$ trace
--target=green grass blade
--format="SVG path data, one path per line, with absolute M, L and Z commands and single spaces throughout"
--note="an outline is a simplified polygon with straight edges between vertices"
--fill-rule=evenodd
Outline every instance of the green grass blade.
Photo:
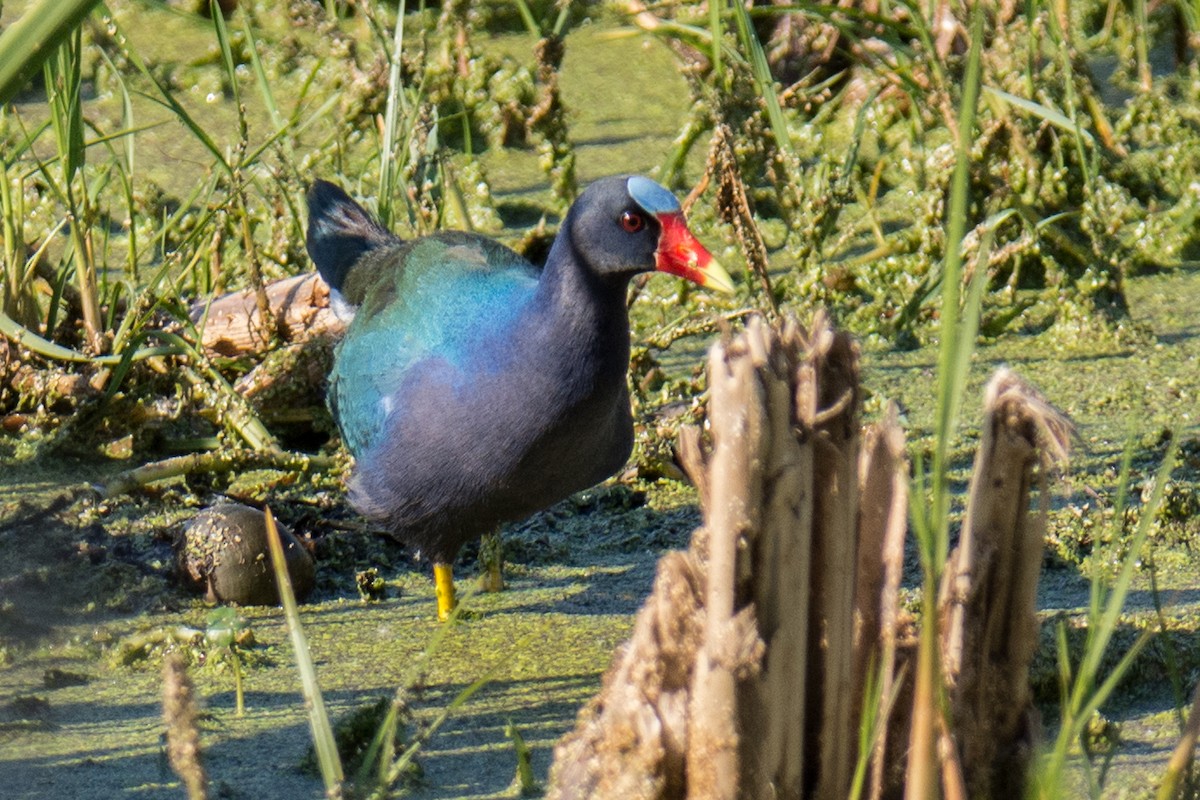
M 854 166 L 858 160 L 860 147 L 865 137 L 867 123 L 869 114 L 872 110 L 876 99 L 883 90 L 882 86 L 874 89 L 863 102 L 856 115 L 854 126 L 846 156 L 843 162 L 839 182 L 842 191 L 850 191 Z
M 781 150 L 790 154 L 793 150 L 790 133 L 779 102 L 778 94 L 775 89 L 775 82 L 768 65 L 765 54 L 752 25 L 747 11 L 742 3 L 734 2 L 728 5 L 733 11 L 740 40 L 748 55 L 755 80 L 766 104 L 768 120 L 777 143 Z
M 540 26 L 537 22 L 528 4 L 525 0 L 514 0 L 514 4 L 529 34 L 539 38 L 543 35 Z
M 1127 672 L 1137 655 L 1153 634 L 1153 630 L 1145 630 L 1103 681 L 1096 685 L 1103 656 L 1111 640 L 1127 598 L 1135 569 L 1140 561 L 1140 555 L 1162 501 L 1163 494 L 1176 460 L 1177 440 L 1172 439 L 1156 474 L 1151 494 L 1142 507 L 1139 522 L 1112 588 L 1106 592 L 1098 580 L 1094 578 L 1088 621 L 1088 634 L 1082 658 L 1063 708 L 1063 719 L 1059 733 L 1046 764 L 1037 777 L 1037 796 L 1041 798 L 1056 798 L 1061 796 L 1066 781 L 1065 766 L 1071 748 L 1091 716 L 1110 695 Z M 1132 445 L 1128 445 L 1126 453 L 1118 497 L 1124 498 Z M 1125 510 L 1122 503 L 1116 507 L 1117 526 Z M 1064 639 L 1059 648 L 1066 648 Z
M 82 82 L 81 60 L 82 41 L 80 28 L 76 28 L 72 35 L 65 39 L 56 52 L 54 59 L 48 60 L 44 66 L 44 75 L 51 112 L 51 120 L 59 150 L 59 160 L 63 175 L 64 187 L 70 183 L 85 161 L 81 94 Z
M 970 320 L 960 315 L 960 286 L 962 266 L 962 245 L 969 216 L 971 153 L 982 74 L 983 13 L 977 5 L 972 17 L 970 50 L 968 56 L 958 123 L 957 157 L 951 184 L 946 230 L 945 258 L 942 273 L 942 291 L 937 406 L 932 464 L 932 510 L 933 518 L 930 560 L 936 576 L 940 575 L 948 551 L 949 523 L 948 454 L 953 439 L 967 379 L 967 364 L 975 345 L 974 337 L 967 338 L 968 329 L 977 328 L 978 319 Z
M 401 79 L 401 60 L 404 37 L 404 17 L 403 8 L 399 8 L 397 15 L 393 36 L 384 127 L 380 158 L 379 192 L 377 197 L 379 220 L 384 227 L 390 229 L 394 222 L 394 205 L 393 200 L 399 168 L 396 162 L 396 148 L 397 120 L 404 107 L 403 85 Z
M 975 268 L 968 286 L 968 292 L 960 325 L 960 334 L 953 372 L 964 377 L 968 372 L 982 314 L 982 306 L 989 276 L 988 267 L 990 256 L 997 230 L 1008 219 L 1017 213 L 1012 209 L 1006 209 L 990 217 L 985 223 L 983 236 L 980 243 L 975 261 Z
M 1173 438 L 1157 472 L 1150 498 L 1143 505 L 1137 528 L 1129 546 L 1129 552 L 1121 565 L 1121 569 L 1109 595 L 1108 602 L 1096 628 L 1096 645 L 1086 652 L 1079 671 L 1081 675 L 1096 675 L 1103 653 L 1116 627 L 1136 569 L 1140 561 L 1140 552 L 1150 532 L 1175 463 L 1178 441 Z
M 412 762 L 422 745 L 431 738 L 452 713 L 491 680 L 493 669 L 459 693 L 434 721 L 427 726 L 396 760 L 392 760 L 393 744 L 405 693 L 419 684 L 446 636 L 456 629 L 460 618 L 477 588 L 473 588 L 463 596 L 447 620 L 438 626 L 426 647 L 409 663 L 409 667 L 394 696 L 388 711 L 376 732 L 362 759 L 360 767 L 355 777 L 356 784 L 364 787 L 374 783 L 374 789 L 369 796 L 375 798 L 390 797 L 390 789 Z M 522 640 L 514 646 L 524 646 Z M 371 781 L 372 771 L 377 777 Z
M 1065 620 L 1059 619 L 1055 632 L 1056 652 L 1060 694 L 1060 709 L 1063 719 L 1067 719 L 1068 713 L 1067 705 L 1070 695 L 1072 672 L 1070 657 L 1069 644 Z
M 120 363 L 124 357 L 118 355 L 90 356 L 54 343 L 18 324 L 5 313 L 0 312 L 0 333 L 17 345 L 50 359 L 71 363 L 87 363 L 105 366 L 114 366 Z M 153 347 L 136 351 L 133 360 L 140 360 L 154 356 L 173 355 L 180 355 L 179 349 L 172 347 Z
M 1151 596 L 1158 625 L 1158 631 L 1161 635 L 1163 643 L 1163 652 L 1166 670 L 1171 684 L 1175 702 L 1174 710 L 1181 734 L 1185 728 L 1183 709 L 1187 701 L 1184 686 L 1184 678 L 1181 673 L 1177 650 L 1169 629 L 1164 604 L 1159 585 L 1157 563 L 1150 554 L 1145 560 L 1148 575 L 1150 582 Z
M 283 118 L 260 56 L 258 41 L 254 35 L 248 14 L 242 14 L 242 29 L 249 47 L 252 68 L 260 95 L 276 131 L 286 129 L 291 123 Z
M 642 30 L 666 41 L 675 40 L 703 52 L 708 52 L 716 46 L 710 29 L 669 20 L 656 20 L 652 27 L 639 25 Z M 737 47 L 727 43 L 719 39 L 723 61 L 748 65 L 749 63 Z M 608 38 L 639 35 L 639 31 L 631 30 L 627 32 L 618 31 L 609 34 Z
M 946 223 L 945 254 L 941 284 L 941 343 L 938 366 L 937 410 L 930 479 L 926 493 L 924 462 L 918 451 L 915 458 L 914 497 L 911 514 L 923 568 L 920 637 L 914 681 L 910 747 L 906 777 L 909 796 L 920 797 L 936 796 L 938 784 L 937 730 L 944 713 L 944 693 L 938 659 L 938 589 L 948 549 L 950 498 L 947 459 L 966 382 L 968 360 L 974 348 L 978 309 L 970 306 L 960 315 L 960 286 L 962 263 L 962 246 L 967 227 L 971 149 L 981 78 L 983 15 L 977 5 L 972 16 L 971 42 L 959 111 L 959 134 Z
M 1154 629 L 1145 629 L 1141 633 L 1099 686 L 1095 688 L 1087 702 L 1081 706 L 1075 717 L 1081 725 L 1091 718 L 1106 701 L 1126 674 L 1141 651 L 1155 635 Z
M 75 30 L 96 4 L 98 0 L 40 0 L 0 34 L 0 105 L 8 103 L 24 87 L 55 49 Z
M 422 747 L 450 717 L 458 709 L 491 680 L 491 675 L 478 679 L 458 693 L 450 704 L 444 707 L 422 732 L 421 736 L 408 746 L 390 767 L 385 780 L 385 787 L 380 787 L 370 797 L 382 800 L 390 795 L 390 789 L 408 769 Z
M 724 0 L 709 0 L 708 6 L 709 10 L 709 26 L 712 43 L 709 53 L 712 64 L 713 75 L 718 81 L 722 78 L 723 70 L 722 47 L 724 27 L 722 20 L 722 15 L 724 8 Z
M 372 772 L 378 775 L 377 785 L 382 787 L 386 781 L 390 766 L 390 756 L 393 752 L 396 732 L 399 724 L 399 714 L 404 705 L 401 696 L 404 691 L 403 686 L 395 695 L 384 718 L 380 724 L 373 739 L 364 754 L 354 780 L 356 785 L 365 786 L 371 783 Z M 386 758 L 381 758 L 381 754 L 387 754 Z
M 889 719 L 893 705 L 903 681 L 899 679 L 895 680 L 888 695 L 884 697 L 882 674 L 877 656 L 873 653 L 866 672 L 867 677 L 863 692 L 863 705 L 860 712 L 859 731 L 859 747 L 850 789 L 846 800 L 860 800 L 866 787 L 867 777 L 875 751 L 881 736 L 886 730 L 884 723 Z
M 128 304 L 129 311 L 123 316 L 115 330 L 112 348 L 113 353 L 120 355 L 130 348 L 129 343 L 130 338 L 143 330 L 150 320 L 150 313 L 157 309 L 159 303 L 147 302 L 154 294 L 171 265 L 171 261 L 166 261 L 159 269 L 156 275 L 146 287 L 139 291 L 131 287 L 129 291 L 130 297 L 135 299 Z M 143 308 L 148 310 L 144 313 L 136 313 Z M 135 255 L 130 255 L 130 261 L 134 262 Z M 134 246 L 131 234 L 131 250 Z M 136 270 L 136 262 L 131 265 Z
M 345 779 L 332 728 L 317 679 L 315 668 L 302 627 L 297 605 L 290 581 L 281 541 L 270 507 L 264 510 L 269 549 L 279 594 L 301 679 L 301 686 L 309 719 L 318 765 L 324 781 L 327 797 L 340 797 Z
M 223 16 L 216 0 L 209 0 L 209 10 L 214 27 L 222 60 L 230 86 L 235 108 L 241 113 L 242 104 L 240 92 L 240 85 L 230 43 L 228 29 Z
M 559 12 L 551 28 L 550 35 L 556 37 L 561 36 L 566 24 L 570 17 L 570 13 L 571 5 L 570 0 L 567 0 L 559 4 Z
M 1071 129 L 1079 160 L 1079 168 L 1083 174 L 1085 186 L 1091 189 L 1094 185 L 1094 166 L 1088 157 L 1088 150 L 1085 146 L 1084 132 L 1076 114 L 1077 103 L 1075 89 L 1075 72 L 1071 56 L 1072 49 L 1069 36 L 1070 32 L 1061 28 L 1059 14 L 1051 13 L 1046 15 L 1049 23 L 1048 27 L 1054 44 L 1055 53 L 1062 75 L 1063 98 L 1065 102 L 1068 119 L 1073 120 Z
M 214 157 L 216 161 L 228 175 L 232 175 L 234 169 L 226 160 L 222 152 L 207 133 L 175 98 L 169 89 L 158 82 L 144 64 L 140 64 L 139 69 L 143 71 L 143 75 L 154 84 L 162 96 L 155 97 L 139 91 L 138 94 L 155 103 L 171 111 L 177 118 Z
M 121 52 L 138 71 L 144 77 L 154 86 L 160 97 L 138 92 L 144 97 L 170 110 L 173 114 L 212 155 L 224 172 L 232 179 L 234 170 L 232 166 L 226 159 L 222 151 L 203 128 L 175 97 L 172 91 L 157 78 L 137 52 L 127 45 L 128 39 L 114 19 L 111 23 L 116 29 L 116 40 L 122 44 Z
M 983 86 L 984 92 L 1024 111 L 1073 135 L 1077 133 L 1091 146 L 1095 145 L 1094 139 L 1089 132 L 1080 128 L 1076 122 L 1061 112 L 1050 107 L 990 86 Z
M 124 149 L 124 160 L 118 157 L 116 150 L 103 134 L 99 137 L 100 141 L 109 151 L 118 171 L 128 220 L 137 220 L 138 208 L 134 187 L 136 168 L 136 139 L 133 104 L 124 78 L 105 52 L 101 49 L 100 54 L 110 69 L 117 83 L 122 98 L 122 134 L 129 133 L 121 137 Z M 126 277 L 135 284 L 139 281 L 138 225 L 130 225 L 127 232 L 128 240 L 126 263 Z M 122 345 L 119 330 L 113 341 L 114 352 L 120 351 Z M 109 305 L 115 309 L 115 302 Z

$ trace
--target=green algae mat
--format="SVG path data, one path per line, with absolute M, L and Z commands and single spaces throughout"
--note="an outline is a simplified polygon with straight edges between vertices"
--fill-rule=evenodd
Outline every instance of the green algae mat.
M 506 731 L 511 724 L 531 748 L 534 772 L 544 779 L 554 741 L 570 727 L 579 708 L 598 688 L 601 674 L 650 586 L 657 556 L 667 547 L 684 547 L 696 518 L 694 494 L 664 479 L 641 498 L 610 488 L 563 504 L 510 531 L 509 589 L 496 595 L 473 594 L 466 602 L 469 613 L 437 643 L 430 576 L 385 543 L 317 559 L 324 586 L 300 611 L 325 697 L 335 718 L 407 688 L 410 736 L 436 719 L 461 691 L 480 679 L 487 682 L 429 740 L 418 756 L 419 773 L 406 784 L 407 797 L 518 797 L 516 749 Z M 181 791 L 163 756 L 159 671 L 153 655 L 122 664 L 123 644 L 153 631 L 183 626 L 203 631 L 210 610 L 168 584 L 161 531 L 193 512 L 185 508 L 166 512 L 149 502 L 104 503 L 79 485 L 104 478 L 96 464 L 48 463 L 35 459 L 10 463 L 0 484 L 4 665 L 0 673 L 0 771 L 12 797 L 178 797 Z M 1105 512 L 1092 487 L 1103 485 L 1130 432 L 1145 444 L 1147 475 L 1164 430 L 1179 431 L 1194 450 L 1197 433 L 1193 400 L 1200 391 L 1200 327 L 1175 298 L 1200 295 L 1200 272 L 1140 279 L 1129 287 L 1142 324 L 1161 342 L 1149 354 L 1114 344 L 1060 346 L 1051 336 L 1039 336 L 981 348 L 972 375 L 980 385 L 994 364 L 1010 364 L 1070 413 L 1080 429 L 1076 455 L 1057 485 L 1040 604 L 1045 620 L 1078 617 L 1088 606 L 1088 570 L 1107 567 L 1079 554 L 1094 547 L 1082 540 Z M 1163 520 L 1155 549 L 1156 588 L 1143 570 L 1123 620 L 1113 659 L 1143 625 L 1158 626 L 1155 602 L 1162 603 L 1168 636 L 1148 649 L 1103 714 L 1114 735 L 1107 781 L 1110 791 L 1148 797 L 1144 783 L 1160 771 L 1179 733 L 1169 661 L 1185 680 L 1199 667 L 1200 592 L 1194 542 L 1198 520 L 1184 509 Z M 301 769 L 309 746 L 308 724 L 280 609 L 242 609 L 256 644 L 245 677 L 246 713 L 234 715 L 233 677 L 227 665 L 198 663 L 192 671 L 205 712 L 201 727 L 209 776 L 229 796 L 320 796 L 320 779 Z M 914 430 L 928 424 L 932 352 L 864 354 L 867 390 L 900 401 Z M 1034 675 L 1047 724 L 1053 725 L 1057 689 L 1052 636 L 1045 636 Z M 382 567 L 389 597 L 377 602 L 362 601 L 351 589 L 355 565 Z
M 0 347 L 0 797 L 177 798 L 185 793 L 165 758 L 161 663 L 168 650 L 185 656 L 201 704 L 200 737 L 215 798 L 321 797 L 295 659 L 279 608 L 239 608 L 236 654 L 208 634 L 230 621 L 179 584 L 172 544 L 189 518 L 220 498 L 267 505 L 314 549 L 317 587 L 300 612 L 324 698 L 334 719 L 359 718 L 400 691 L 403 742 L 422 744 L 394 794 L 417 798 L 520 797 L 523 758 L 543 783 L 556 740 L 570 728 L 632 624 L 663 551 L 684 547 L 699 520 L 695 493 L 671 461 L 674 431 L 703 415 L 703 352 L 724 328 L 776 305 L 805 319 L 820 305 L 861 341 L 866 418 L 898 401 L 912 457 L 933 452 L 942 270 L 966 27 L 935 43 L 907 5 L 890 18 L 849 14 L 834 28 L 692 2 L 647 10 L 639 4 L 453 3 L 409 13 L 398 31 L 395 5 L 246 1 L 220 25 L 188 2 L 110 1 L 85 23 L 79 43 L 0 111 L 3 325 Z M 970 173 L 964 263 L 973 269 L 983 240 L 991 242 L 983 316 L 949 468 L 957 499 L 966 491 L 984 382 L 1002 364 L 1019 372 L 1077 424 L 1071 462 L 1054 481 L 1039 605 L 1044 630 L 1031 677 L 1049 737 L 1060 716 L 1058 631 L 1078 664 L 1091 583 L 1114 577 L 1170 441 L 1180 452 L 1102 672 L 1110 671 L 1145 629 L 1154 632 L 1073 755 L 1078 797 L 1153 797 L 1200 671 L 1200 89 L 1192 16 L 1168 4 L 1079 2 L 990 15 Z M 617 478 L 504 530 L 507 590 L 467 597 L 463 617 L 444 631 L 435 621 L 429 567 L 348 509 L 319 369 L 284 368 L 280 399 L 237 414 L 230 387 L 276 354 L 198 354 L 186 308 L 231 290 L 305 272 L 303 188 L 315 176 L 337 181 L 406 236 L 467 225 L 538 257 L 577 186 L 619 171 L 647 173 L 694 199 L 688 222 L 737 277 L 738 295 L 719 301 L 663 277 L 635 289 L 631 390 L 637 422 L 635 458 Z M 112 499 L 98 489 L 121 471 L 176 454 L 242 446 L 259 430 L 334 467 L 194 472 Z M 1130 452 L 1129 506 L 1116 514 L 1120 464 Z M 917 609 L 920 569 L 910 550 L 905 595 Z M 102 363 L 62 360 L 97 347 L 117 355 Z M 398 139 L 383 158 L 390 96 Z M 475 566 L 471 550 L 455 566 L 464 589 Z M 6 28 L 33 3 L 0 6 Z M 243 676 L 244 714 L 236 714 L 235 661 Z M 728 132 L 729 150 L 709 147 L 716 124 Z M 97 319 L 84 319 L 87 292 L 97 292 Z

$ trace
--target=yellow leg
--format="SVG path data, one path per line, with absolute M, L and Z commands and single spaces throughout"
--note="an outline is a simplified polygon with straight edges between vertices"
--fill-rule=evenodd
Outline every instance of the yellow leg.
M 434 562 L 434 576 L 437 606 L 438 618 L 441 622 L 447 619 L 456 606 L 456 598 L 451 564 L 439 562 Z
M 481 570 L 479 581 L 479 586 L 482 591 L 489 592 L 498 592 L 505 588 L 502 571 L 503 567 L 503 551 L 499 530 L 483 535 L 481 539 L 479 555 L 479 562 Z

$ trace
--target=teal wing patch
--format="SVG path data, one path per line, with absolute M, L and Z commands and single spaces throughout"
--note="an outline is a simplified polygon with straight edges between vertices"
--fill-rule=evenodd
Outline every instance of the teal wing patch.
M 337 353 L 330 389 L 330 400 L 347 446 L 357 457 L 371 447 L 391 412 L 402 413 L 401 389 L 414 372 L 433 362 L 463 375 L 484 343 L 496 342 L 510 332 L 535 292 L 539 272 L 513 251 L 487 239 L 466 234 L 445 233 L 416 240 L 384 255 L 377 264 L 363 263 L 357 269 L 369 269 L 372 274 L 351 276 L 360 305 Z

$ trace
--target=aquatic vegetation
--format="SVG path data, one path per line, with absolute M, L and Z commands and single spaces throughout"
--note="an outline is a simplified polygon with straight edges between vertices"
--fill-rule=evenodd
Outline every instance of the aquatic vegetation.
M 365 760 L 371 750 L 374 737 L 387 718 L 391 707 L 391 698 L 384 697 L 365 703 L 345 714 L 333 723 L 333 732 L 338 754 L 348 773 L 358 773 L 365 769 L 370 772 L 372 765 Z M 399 714 L 401 721 L 397 728 L 397 735 L 392 745 L 392 752 L 385 757 L 390 761 L 402 755 L 409 737 L 403 730 L 411 723 L 410 714 L 403 708 Z M 410 761 L 400 778 L 399 785 L 404 786 L 419 782 L 422 774 L 419 761 Z M 318 767 L 315 749 L 311 747 L 300 765 L 301 769 L 317 775 Z
M 1170 687 L 1180 710 L 1197 663 L 1194 620 L 1169 605 L 1194 567 L 1200 479 L 1193 362 L 1175 362 L 1191 340 L 1195 263 L 1200 250 L 1200 73 L 1195 10 L 1188 3 L 1035 3 L 988 7 L 975 37 L 965 17 L 931 18 L 914 2 L 805 7 L 707 3 L 446 3 L 397 16 L 396 4 L 243 0 L 232 15 L 205 17 L 174 5 L 111 0 L 77 26 L 87 1 L 31 3 L 58 13 L 46 65 L 7 46 L 18 4 L 5 4 L 0 82 L 0 458 L 26 466 L 84 458 L 83 481 L 134 495 L 97 499 L 81 486 L 54 497 L 0 503 L 12 573 L 0 576 L 0 664 L 25 659 L 21 633 L 57 582 L 62 613 L 180 613 L 165 540 L 182 513 L 221 494 L 273 504 L 295 529 L 315 535 L 318 597 L 377 596 L 385 578 L 388 597 L 365 607 L 386 615 L 420 588 L 402 569 L 411 555 L 376 538 L 346 510 L 340 480 L 345 463 L 321 400 L 330 344 L 291 334 L 264 297 L 274 280 L 305 271 L 303 189 L 316 174 L 335 178 L 405 236 L 448 227 L 488 231 L 538 260 L 576 189 L 604 172 L 649 171 L 690 199 L 689 217 L 728 245 L 718 256 L 744 274 L 735 300 L 715 302 L 668 281 L 633 288 L 635 340 L 631 389 L 637 418 L 635 459 L 619 479 L 513 528 L 505 553 L 526 574 L 572 565 L 561 581 L 573 590 L 615 563 L 677 545 L 695 524 L 694 495 L 680 480 L 673 447 L 680 424 L 703 423 L 702 344 L 751 313 L 825 306 L 865 343 L 869 413 L 899 396 L 929 483 L 924 559 L 935 567 L 955 534 L 980 362 L 1003 361 L 1036 372 L 1049 398 L 1088 424 L 1066 496 L 1052 498 L 1049 564 L 1054 580 L 1113 583 L 1132 562 L 1136 608 L 1114 619 L 1068 607 L 1046 623 L 1035 689 L 1052 722 L 1064 697 L 1062 663 L 1082 680 L 1062 730 L 1091 736 L 1091 751 L 1057 740 L 1054 760 L 1103 759 L 1114 741 L 1087 711 L 1129 648 L 1140 646 L 1110 700 L 1137 683 Z M 201 654 L 204 625 L 187 616 L 187 625 L 83 636 L 70 646 L 88 660 L 124 652 L 138 664 L 172 649 Z M 235 353 L 207 351 L 202 334 L 217 296 L 244 287 L 254 296 L 256 349 Z M 952 322 L 978 305 L 977 329 L 958 329 L 960 378 L 938 389 L 932 375 Z M 960 140 L 971 43 L 981 41 L 976 121 Z M 1115 503 L 1124 419 L 1134 431 L 1127 503 Z M 514 721 L 529 741 L 537 771 L 546 734 L 518 716 Z M 1152 480 L 1171 442 L 1180 450 L 1169 481 Z M 56 520 L 42 552 L 30 540 L 40 515 Z M 587 636 L 566 625 L 561 635 L 586 653 Z M 1112 767 L 1095 780 L 1111 783 L 1122 768 L 1118 743 Z M 609 638 L 625 630 L 615 616 L 601 626 Z M 560 602 L 587 611 L 591 597 Z M 531 682 L 538 664 L 513 670 Z M 586 680 L 598 667 L 571 663 Z M 1170 317 L 1169 337 L 1150 325 Z
M 666 171 L 673 177 L 703 130 L 729 126 L 741 175 L 763 176 L 746 187 L 752 211 L 760 219 L 781 218 L 786 234 L 770 248 L 780 295 L 837 306 L 854 329 L 903 346 L 925 338 L 936 315 L 950 174 L 954 113 L 962 89 L 965 19 L 928 20 L 915 6 L 900 3 L 881 15 L 857 10 L 762 8 L 749 27 L 734 3 L 706 30 L 703 6 L 675 6 L 663 20 L 641 11 L 639 24 L 685 53 L 695 105 Z M 1127 276 L 1177 265 L 1195 245 L 1196 225 L 1174 223 L 1194 218 L 1195 199 L 1163 175 L 1162 164 L 1188 184 L 1193 170 L 1174 171 L 1174 164 L 1200 150 L 1193 126 L 1170 123 L 1179 111 L 1150 112 L 1192 83 L 1187 60 L 1177 60 L 1178 71 L 1130 91 L 1119 74 L 1101 77 L 1105 60 L 1135 37 L 1096 35 L 1107 19 L 1077 9 L 1063 19 L 1051 4 L 1035 4 L 1024 13 L 1000 7 L 986 13 L 979 130 L 972 140 L 967 255 L 972 256 L 985 230 L 996 225 L 996 242 L 986 265 L 989 289 L 982 329 L 989 336 L 1085 318 L 1093 325 L 1116 325 L 1129 314 L 1122 283 Z M 1160 13 L 1155 35 L 1171 35 Z M 765 30 L 776 38 L 760 47 L 757 38 Z M 748 264 L 756 257 L 742 244 Z M 1111 100 L 1130 97 L 1124 108 Z M 1161 166 L 1139 168 L 1148 159 Z
M 255 645 L 253 633 L 247 621 L 239 615 L 235 609 L 228 607 L 213 609 L 208 616 L 205 638 L 210 647 L 219 655 L 220 663 L 228 664 L 234 676 L 235 688 L 235 715 L 241 717 L 245 712 L 243 684 L 243 666 L 248 650 Z

